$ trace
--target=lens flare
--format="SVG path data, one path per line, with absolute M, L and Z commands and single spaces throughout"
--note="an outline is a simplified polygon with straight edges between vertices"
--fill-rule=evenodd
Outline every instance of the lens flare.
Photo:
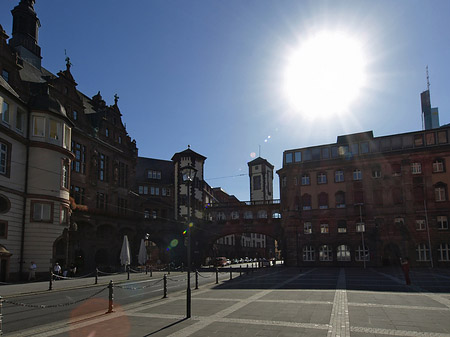
M 179 241 L 177 239 L 173 239 L 170 243 L 170 247 L 173 248 L 174 248 L 178 245 Z

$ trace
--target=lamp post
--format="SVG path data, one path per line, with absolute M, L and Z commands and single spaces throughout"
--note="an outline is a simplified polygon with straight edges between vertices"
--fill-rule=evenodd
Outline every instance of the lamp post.
M 358 230 L 359 231 L 361 232 L 362 242 L 363 256 L 363 260 L 364 270 L 366 267 L 366 256 L 365 247 L 364 236 L 365 226 L 362 220 L 362 203 L 355 204 L 359 206 L 359 208 L 360 222 Z
M 182 177 L 183 181 L 187 184 L 187 218 L 188 222 L 187 231 L 187 265 L 188 263 L 187 270 L 187 301 L 186 314 L 187 318 L 191 318 L 191 289 L 190 284 L 191 262 L 191 225 L 190 227 L 191 219 L 190 201 L 191 197 L 191 183 L 193 182 L 196 175 L 197 171 L 193 166 L 189 165 L 181 168 Z

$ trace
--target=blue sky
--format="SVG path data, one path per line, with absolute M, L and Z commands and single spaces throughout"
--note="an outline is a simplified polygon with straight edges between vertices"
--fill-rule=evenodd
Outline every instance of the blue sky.
M 373 130 L 375 136 L 421 130 L 420 92 L 426 89 L 425 66 L 429 66 L 432 106 L 439 106 L 441 125 L 449 122 L 450 44 L 449 25 L 450 1 L 385 1 L 346 1 L 232 0 L 174 1 L 170 0 L 128 1 L 87 1 L 37 0 L 35 8 L 42 25 L 39 34 L 39 44 L 42 48 L 43 66 L 54 73 L 65 68 L 65 49 L 73 65 L 71 69 L 79 90 L 91 97 L 100 91 L 107 104 L 113 104 L 115 92 L 120 96 L 119 104 L 129 135 L 137 141 L 140 156 L 169 160 L 175 152 L 183 151 L 189 143 L 193 150 L 207 157 L 204 176 L 212 187 L 220 186 L 243 201 L 249 199 L 248 161 L 252 160 L 251 154 L 261 155 L 274 165 L 276 170 L 281 168 L 283 150 L 335 142 L 338 135 Z M 301 40 L 322 30 L 347 32 L 359 41 L 366 57 L 367 83 L 345 115 L 311 119 L 303 114 L 293 110 L 283 94 L 283 75 L 288 56 Z M 0 23 L 11 36 L 12 17 L 9 12 L 19 0 L 1 0 L 0 5 Z M 274 182 L 275 198 L 279 197 L 278 176 Z

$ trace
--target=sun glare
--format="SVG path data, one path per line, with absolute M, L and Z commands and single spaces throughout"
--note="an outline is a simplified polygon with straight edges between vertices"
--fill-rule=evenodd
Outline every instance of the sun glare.
M 302 41 L 299 46 L 289 57 L 284 76 L 284 92 L 287 97 L 292 108 L 311 118 L 326 118 L 336 115 L 340 115 L 346 112 L 351 104 L 357 97 L 364 83 L 365 77 L 365 61 L 361 47 L 357 40 L 342 33 L 323 31 Z

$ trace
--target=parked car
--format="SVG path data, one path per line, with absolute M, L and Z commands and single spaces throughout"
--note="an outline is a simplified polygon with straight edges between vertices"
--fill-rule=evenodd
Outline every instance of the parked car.
M 216 257 L 215 262 L 214 266 L 215 265 L 217 267 L 222 267 L 227 265 L 227 258 L 225 257 Z

